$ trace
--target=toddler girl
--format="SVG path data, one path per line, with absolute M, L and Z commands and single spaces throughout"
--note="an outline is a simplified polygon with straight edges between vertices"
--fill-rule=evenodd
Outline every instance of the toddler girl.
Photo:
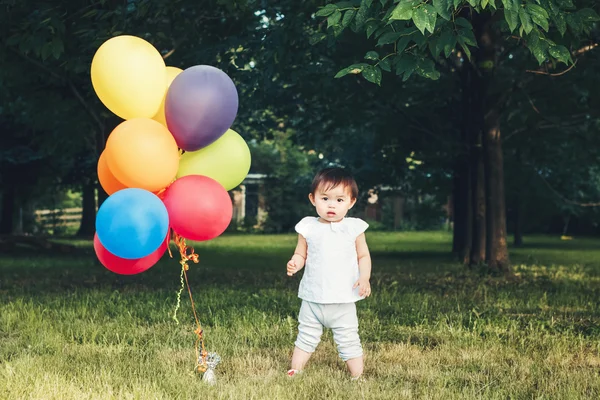
M 353 177 L 343 168 L 328 168 L 318 172 L 313 181 L 309 198 L 319 217 L 305 217 L 294 227 L 298 233 L 298 242 L 293 255 L 287 265 L 287 273 L 290 277 L 306 266 L 299 288 L 299 296 L 302 300 L 299 316 L 298 334 L 288 375 L 293 376 L 302 370 L 319 343 L 324 327 L 331 329 L 341 358 L 345 361 L 353 379 L 357 379 L 363 372 L 363 354 L 358 331 L 358 323 L 355 302 L 369 296 L 371 292 L 370 282 L 371 260 L 364 233 L 369 224 L 357 218 L 345 218 L 348 211 L 354 206 L 358 193 L 358 187 Z

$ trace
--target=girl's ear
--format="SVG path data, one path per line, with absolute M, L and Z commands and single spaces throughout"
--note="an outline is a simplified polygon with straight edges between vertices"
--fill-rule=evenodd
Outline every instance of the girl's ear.
M 358 199 L 354 198 L 351 200 L 351 204 L 349 208 L 350 209 L 354 206 L 357 200 Z
M 314 197 L 313 193 L 310 193 L 308 196 L 310 201 L 313 206 L 316 206 Z

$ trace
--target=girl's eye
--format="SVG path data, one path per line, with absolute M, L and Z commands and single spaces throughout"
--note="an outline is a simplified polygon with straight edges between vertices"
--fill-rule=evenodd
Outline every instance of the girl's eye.
M 323 201 L 327 201 L 329 199 L 327 197 L 323 197 L 322 199 Z
M 339 200 L 338 198 L 338 202 L 340 202 L 340 203 L 344 201 L 344 200 L 340 198 Z

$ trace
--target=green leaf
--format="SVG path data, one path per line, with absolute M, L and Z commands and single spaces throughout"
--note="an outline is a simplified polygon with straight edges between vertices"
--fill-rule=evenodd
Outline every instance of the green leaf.
M 406 48 L 411 39 L 411 36 L 407 35 L 406 36 L 402 36 L 398 41 L 396 46 L 396 50 L 398 53 L 402 53 Z
M 470 5 L 474 8 L 478 6 L 479 4 L 479 0 L 467 0 Z
M 318 43 L 327 38 L 327 34 L 326 34 L 322 32 L 318 32 L 310 36 L 309 40 L 309 44 L 314 45 Z
M 372 66 L 368 66 L 363 69 L 362 74 L 365 79 L 370 82 L 377 84 L 377 85 L 381 85 L 382 75 L 381 69 L 378 67 Z
M 379 54 L 375 51 L 370 51 L 365 54 L 364 59 L 369 60 L 375 60 L 375 61 L 379 60 Z
M 355 30 L 358 31 L 363 27 L 368 18 L 369 10 L 369 8 L 364 5 L 361 5 L 361 6 L 357 12 L 355 18 L 354 23 L 355 21 Z
M 566 32 L 567 26 L 566 20 L 563 13 L 559 13 L 554 16 L 553 17 L 553 21 L 557 29 L 561 35 L 562 36 L 564 36 L 565 32 Z
M 413 20 L 417 28 L 424 34 L 426 29 L 433 33 L 435 26 L 435 22 L 437 17 L 437 13 L 434 8 L 430 5 L 425 5 L 416 9 L 413 15 Z
M 502 0 L 502 4 L 503 4 L 505 10 L 511 10 L 513 9 L 513 5 L 512 0 Z
M 532 31 L 533 27 L 533 24 L 531 18 L 529 14 L 526 10 L 525 8 L 520 8 L 519 11 L 519 18 L 521 22 L 523 29 L 524 30 L 526 34 L 528 34 Z
M 560 11 L 559 7 L 555 4 L 555 1 L 551 0 L 540 0 L 540 3 L 542 7 L 548 11 L 550 15 L 555 15 Z
M 62 40 L 61 40 L 56 36 L 55 36 L 52 41 L 52 54 L 55 59 L 59 59 L 62 54 L 64 51 L 64 44 Z
M 18 35 L 12 35 L 14 36 L 10 36 L 6 42 L 6 43 L 8 46 L 12 46 L 16 45 L 21 42 L 22 38 L 22 36 Z
M 327 5 L 317 11 L 315 14 L 318 17 L 326 17 L 330 15 L 339 8 L 336 5 L 332 4 L 327 4 Z
M 378 41 L 377 46 L 381 46 L 386 44 L 390 44 L 395 42 L 402 36 L 402 32 L 389 32 L 384 34 L 380 37 Z
M 381 5 L 383 8 L 386 4 L 388 0 L 380 0 Z
M 513 32 L 516 28 L 519 22 L 519 16 L 518 12 L 511 10 L 504 9 L 504 13 L 505 19 L 508 24 L 510 31 Z
M 390 25 L 383 25 L 385 26 L 380 26 L 375 32 L 374 34 L 374 38 L 378 38 L 384 34 L 390 32 L 394 32 Z
M 464 43 L 477 48 L 477 44 L 475 36 L 472 30 L 466 29 L 462 29 L 458 31 L 458 35 Z
M 583 22 L 588 22 L 588 23 L 600 21 L 600 17 L 599 16 L 593 9 L 588 8 L 584 8 L 578 11 L 577 12 L 577 13 Z
M 473 30 L 472 24 L 466 19 L 462 17 L 460 17 L 455 20 L 455 24 L 458 26 L 463 27 L 468 29 Z
M 471 59 L 471 52 L 467 44 L 464 42 L 463 37 L 459 36 L 458 35 L 457 40 L 469 60 Z
M 364 63 L 360 63 L 358 64 L 354 64 L 347 67 L 339 71 L 334 77 L 335 78 L 339 78 L 349 74 L 359 74 L 365 69 L 363 68 L 369 67 L 369 64 Z
M 411 76 L 415 69 L 417 65 L 417 59 L 411 54 L 403 54 L 401 57 L 397 55 L 395 62 L 396 74 L 399 76 L 403 74 L 404 76 L 403 80 L 405 81 Z
M 560 8 L 565 9 L 570 9 L 574 8 L 574 5 L 571 0 L 555 0 L 555 1 Z
M 570 27 L 574 35 L 578 35 L 582 33 L 583 29 L 583 23 L 580 17 L 577 13 L 569 13 L 571 14 L 567 14 L 567 18 L 566 18 L 568 26 Z
M 419 75 L 432 80 L 437 80 L 440 76 L 440 72 L 435 69 L 435 65 L 433 61 L 429 59 L 423 59 L 418 62 L 417 66 L 416 71 Z
M 449 21 L 451 18 L 451 14 L 449 10 L 449 0 L 433 0 L 433 6 L 438 14 L 443 18 Z
M 428 30 L 432 33 L 434 32 L 437 19 L 437 12 L 435 8 L 431 4 L 427 4 L 423 6 L 425 10 L 428 17 Z
M 411 40 L 415 42 L 415 44 L 420 48 L 418 49 L 423 49 L 425 46 L 427 41 L 427 37 L 423 34 L 417 30 L 416 30 L 410 35 Z
M 452 31 L 447 31 L 442 33 L 439 39 L 438 44 L 438 48 L 437 52 L 443 51 L 446 58 L 450 56 L 456 45 L 457 41 L 456 37 Z
M 481 3 L 481 8 L 484 9 L 485 9 L 488 4 L 488 0 L 482 0 Z
M 413 10 L 415 3 L 414 1 L 401 1 L 396 7 L 393 11 L 390 17 L 390 21 L 395 20 L 410 20 L 413 16 Z
M 353 19 L 356 14 L 356 10 L 352 9 L 345 12 L 342 19 L 342 27 L 344 27 L 344 28 L 349 26 Z
M 41 52 L 41 57 L 44 61 L 49 57 L 52 52 L 52 45 L 49 43 L 47 43 L 42 47 Z
M 367 22 L 366 28 L 366 32 L 367 38 L 371 38 L 369 37 L 377 30 L 379 26 L 377 22 L 375 21 L 369 21 L 371 22 Z
M 532 53 L 540 65 L 547 60 L 548 56 L 548 45 L 544 38 L 540 39 L 541 33 L 535 28 L 531 33 L 526 36 L 526 44 L 529 49 Z
M 535 4 L 528 3 L 525 7 L 526 10 L 530 15 L 533 22 L 534 23 L 539 26 L 547 32 L 549 29 L 549 22 L 548 24 L 549 15 L 545 9 Z
M 367 7 L 371 7 L 373 0 L 363 0 L 362 3 Z
M 342 17 L 342 13 L 338 10 L 335 10 L 327 19 L 328 27 L 331 27 L 337 25 L 340 21 Z
M 551 56 L 555 58 L 559 61 L 564 63 L 567 65 L 572 64 L 573 62 L 571 55 L 568 49 L 564 46 L 560 45 L 555 45 L 557 46 L 552 46 L 549 48 L 549 52 Z
M 429 50 L 431 54 L 434 59 L 438 56 L 440 52 L 439 47 L 439 36 L 435 35 L 435 36 L 432 35 L 427 42 Z
M 387 57 L 380 61 L 379 64 L 378 64 L 381 69 L 388 72 L 391 72 L 391 57 Z

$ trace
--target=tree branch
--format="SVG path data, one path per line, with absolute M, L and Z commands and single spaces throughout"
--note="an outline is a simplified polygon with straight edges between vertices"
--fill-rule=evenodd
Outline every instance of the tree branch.
M 163 57 L 161 58 L 166 59 L 172 55 L 175 51 L 177 49 L 173 48 L 164 55 L 163 56 Z
M 545 75 L 554 77 L 563 75 L 570 71 L 577 63 L 578 60 L 575 60 L 573 64 L 565 70 L 561 72 L 557 73 L 551 73 L 543 71 L 537 70 L 526 70 L 526 72 L 542 75 Z
M 567 198 L 561 194 L 550 185 L 545 178 L 538 173 L 536 173 L 536 174 L 549 189 L 552 193 L 566 203 L 576 205 L 582 207 L 600 207 L 600 202 L 581 203 L 579 202 L 574 201 Z
M 84 98 L 79 91 L 72 82 L 63 76 L 57 73 L 39 61 L 32 58 L 13 49 L 11 49 L 12 52 L 46 72 L 58 80 L 63 84 L 67 85 L 71 91 L 86 111 L 98 125 L 101 133 L 104 129 L 104 125 L 102 121 L 98 115 L 87 103 Z

